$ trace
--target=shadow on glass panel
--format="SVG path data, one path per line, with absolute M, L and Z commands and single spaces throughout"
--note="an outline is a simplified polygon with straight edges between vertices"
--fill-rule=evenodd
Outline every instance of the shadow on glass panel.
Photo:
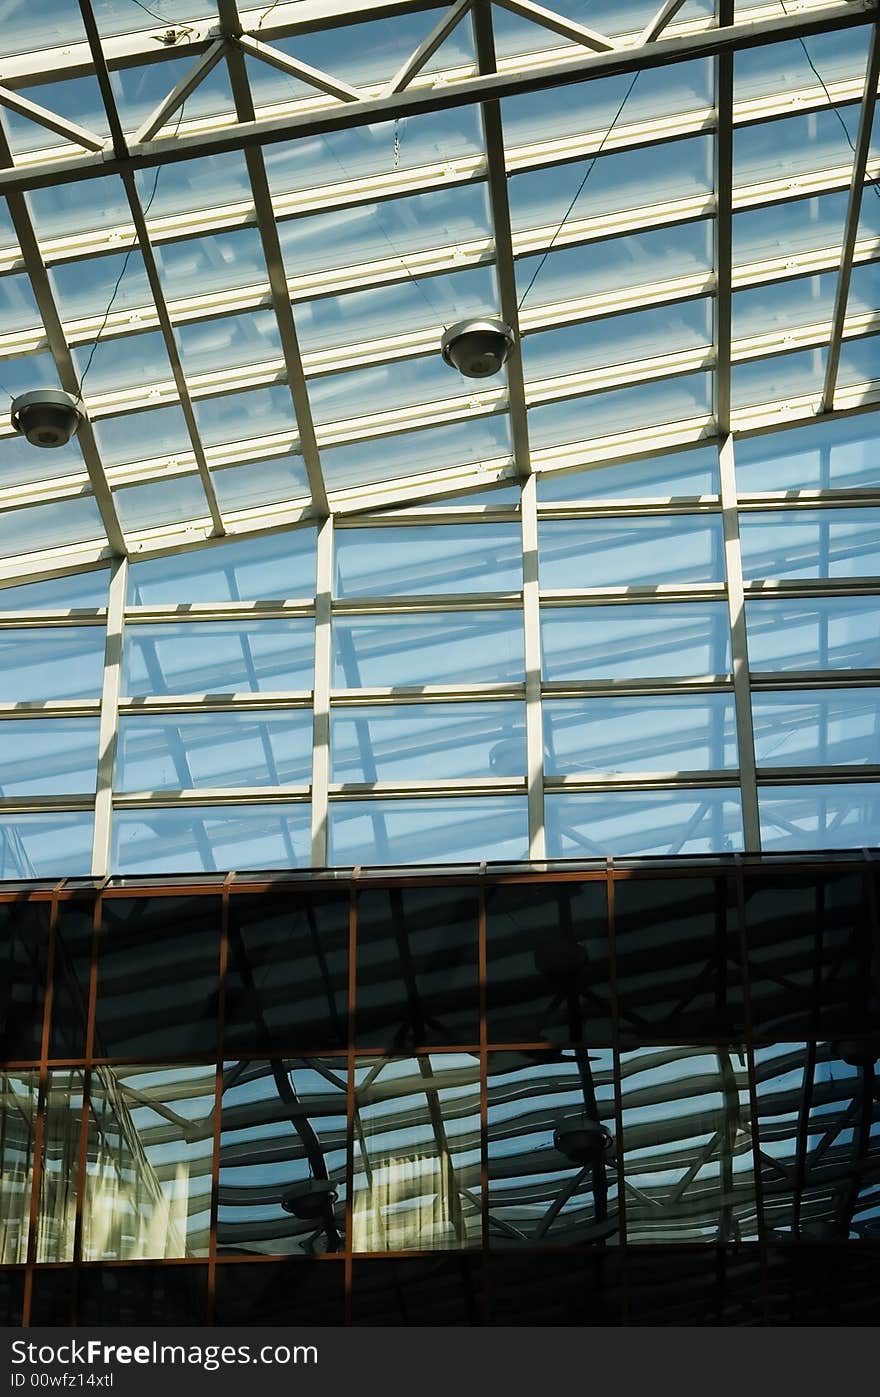
M 864 879 L 861 874 L 833 872 L 786 878 L 775 874 L 764 876 L 747 874 L 746 903 L 749 949 L 749 972 L 754 1033 L 759 1037 L 844 1037 L 876 1030 L 878 1010 L 876 979 L 878 948 L 872 947 Z
M 17 1327 L 21 1325 L 24 1278 L 24 1270 L 3 1269 L 0 1273 L 0 1327 Z
M 714 1051 L 700 1047 L 646 1047 L 622 1053 L 620 1064 L 626 1200 L 627 1242 L 659 1245 L 682 1242 L 728 1243 L 754 1239 L 757 1235 L 752 1128 L 745 1051 L 738 1047 L 721 1045 Z
M 215 1055 L 221 912 L 220 897 L 104 899 L 103 928 L 100 940 L 95 1052 L 97 1056 L 153 1058 L 162 1061 L 195 1054 Z
M 398 1326 L 478 1326 L 483 1323 L 482 1286 L 479 1260 L 465 1255 L 456 1258 L 436 1257 L 392 1259 L 375 1258 L 356 1260 L 353 1265 L 352 1302 L 352 1321 L 353 1325 Z
M 86 1166 L 82 1228 L 82 1258 L 86 1261 L 164 1259 L 203 1256 L 208 1252 L 214 1124 L 214 1066 L 151 1066 L 138 1067 L 94 1067 L 90 1080 Z
M 780 1043 L 755 1049 L 759 1138 L 765 1227 L 770 1240 L 824 1242 L 853 1240 L 880 1241 L 880 1035 L 832 1042 Z
M 206 1321 L 207 1293 L 207 1268 L 202 1266 L 172 1265 L 121 1266 L 92 1266 L 80 1268 L 77 1315 L 79 1326 L 203 1326 Z
M 494 1258 L 490 1265 L 490 1323 L 496 1326 L 560 1325 L 565 1326 L 614 1326 L 620 1323 L 619 1257 L 610 1251 L 584 1255 L 568 1254 L 550 1256 L 538 1254 L 520 1257 L 508 1256 Z
M 477 931 L 478 908 L 476 890 L 437 887 L 366 891 L 358 897 L 357 914 L 356 1042 L 359 1048 L 381 1048 L 397 1053 L 413 1047 L 479 1042 L 479 997 Z
M 0 904 L 0 1060 L 38 1059 L 40 1055 L 48 949 L 49 902 L 36 902 L 23 897 Z
M 55 936 L 55 953 L 53 975 L 52 1019 L 50 1041 L 50 1056 L 64 1058 L 84 1057 L 86 1050 L 91 959 L 94 936 L 94 893 L 83 891 L 69 900 L 60 901 Z
M 217 1238 L 218 1252 L 274 1255 L 334 1253 L 343 1250 L 346 1188 L 347 1104 L 347 1070 L 345 1058 L 284 1060 L 279 1057 L 267 1061 L 225 1062 L 222 1101 Z
M 628 1247 L 626 1252 L 627 1320 L 629 1325 L 666 1326 L 755 1326 L 764 1322 L 760 1249 L 752 1246 L 734 1250 L 719 1247 L 656 1251 L 650 1248 Z
M 680 877 L 663 879 L 619 879 L 615 887 L 615 940 L 621 1034 L 625 1041 L 693 1041 L 701 1038 L 738 1037 L 744 1033 L 741 959 L 735 888 L 732 880 Z
M 603 881 L 552 885 L 504 884 L 488 890 L 486 904 L 488 1041 L 492 1043 L 545 1043 L 557 1046 L 572 1042 L 611 1043 L 610 968 L 606 920 L 606 895 Z
M 38 1071 L 18 1071 L 6 1069 L 0 1072 L 0 1264 L 7 1265 L 26 1262 L 27 1258 L 30 1202 L 33 1166 L 34 1131 L 36 1123 L 39 1077 Z
M 615 1104 L 613 1058 L 610 1049 L 569 1049 L 561 1061 L 554 1053 L 528 1064 L 523 1053 L 488 1053 L 488 1077 L 489 1243 L 492 1248 L 557 1245 L 563 1246 L 618 1238 L 618 1161 L 615 1137 Z
M 225 991 L 224 1046 L 226 1053 L 289 1051 L 294 1049 L 323 1050 L 344 1047 L 347 1041 L 347 983 L 349 900 L 347 894 L 307 895 L 289 888 L 263 897 L 232 896 L 229 906 L 229 952 Z
M 344 1265 L 341 1260 L 299 1260 L 289 1262 L 218 1265 L 216 1272 L 214 1322 L 217 1326 L 242 1326 L 301 1325 L 342 1326 L 344 1322 L 345 1296 Z
M 400 1059 L 359 1059 L 355 1068 L 353 1219 L 352 1251 L 369 1252 L 461 1250 L 481 1245 L 479 1065 L 472 1055 L 458 1053 L 436 1054 Z
M 852 1247 L 845 1244 L 803 1245 L 773 1247 L 768 1254 L 770 1323 L 776 1325 L 816 1326 L 876 1326 L 880 1321 L 880 1246 Z

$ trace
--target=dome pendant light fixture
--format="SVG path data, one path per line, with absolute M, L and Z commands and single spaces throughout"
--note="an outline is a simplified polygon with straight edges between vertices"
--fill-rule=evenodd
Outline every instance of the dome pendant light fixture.
M 84 414 L 80 400 L 61 390 L 44 388 L 27 392 L 15 398 L 11 405 L 11 422 L 15 431 L 25 436 L 29 443 L 40 448 L 56 448 L 64 445 L 76 434 L 84 419 Z
M 515 344 L 515 336 L 510 327 L 500 319 L 486 318 L 458 322 L 444 332 L 441 342 L 441 353 L 445 362 L 467 378 L 485 378 L 497 374 L 506 362 Z

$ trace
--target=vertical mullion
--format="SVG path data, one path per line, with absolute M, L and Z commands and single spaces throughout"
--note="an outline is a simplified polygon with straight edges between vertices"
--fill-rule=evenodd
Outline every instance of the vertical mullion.
M 521 515 L 523 562 L 523 615 L 526 683 L 526 733 L 529 837 L 529 858 L 542 861 L 546 856 L 543 723 L 541 685 L 541 652 L 537 501 L 537 477 L 531 474 L 523 483 L 521 498 Z
M 116 560 L 111 574 L 106 625 L 105 653 L 101 705 L 91 876 L 105 878 L 110 874 L 113 789 L 118 738 L 119 710 L 128 566 L 126 558 Z
M 718 434 L 722 441 L 730 433 L 731 395 L 732 248 L 733 198 L 733 131 L 734 55 L 732 50 L 724 50 L 715 58 L 715 70 L 717 122 L 715 142 L 715 238 L 716 307 L 715 312 L 715 417 Z M 734 0 L 719 0 L 718 20 L 720 27 L 734 23 Z
M 760 852 L 761 842 L 751 697 L 743 579 L 738 517 L 733 438 L 728 434 L 721 445 L 719 455 L 728 611 L 731 639 L 731 649 L 744 839 L 746 852 Z
M 313 710 L 313 739 L 311 801 L 311 863 L 313 867 L 327 867 L 329 860 L 329 785 L 330 763 L 330 695 L 332 672 L 332 594 L 334 540 L 332 515 L 319 526 L 317 544 L 317 569 L 315 615 L 315 648 Z

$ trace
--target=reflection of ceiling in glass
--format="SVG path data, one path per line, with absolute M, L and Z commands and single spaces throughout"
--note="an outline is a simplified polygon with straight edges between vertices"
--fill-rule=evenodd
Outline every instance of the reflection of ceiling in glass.
M 75 443 L 49 454 L 0 431 L 0 544 L 7 576 L 254 530 L 461 490 L 505 477 L 612 459 L 642 447 L 680 444 L 871 402 L 877 391 L 877 153 L 871 139 L 879 52 L 867 0 L 789 0 L 786 4 L 643 0 L 539 7 L 526 0 L 280 2 L 253 8 L 228 0 L 14 1 L 5 15 L 0 80 L 0 379 L 9 397 L 42 385 L 82 394 L 89 416 Z M 523 338 L 504 375 L 475 384 L 446 369 L 437 350 L 444 325 L 487 312 L 504 317 Z M 733 24 L 734 44 L 718 56 L 718 26 Z

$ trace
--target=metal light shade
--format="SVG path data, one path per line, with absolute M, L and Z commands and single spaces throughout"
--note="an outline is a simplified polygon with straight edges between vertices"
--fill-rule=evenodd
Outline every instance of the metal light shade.
M 500 319 L 487 318 L 458 322 L 445 331 L 441 341 L 441 351 L 444 361 L 467 378 L 485 378 L 498 373 L 508 358 L 515 343 L 513 331 Z

